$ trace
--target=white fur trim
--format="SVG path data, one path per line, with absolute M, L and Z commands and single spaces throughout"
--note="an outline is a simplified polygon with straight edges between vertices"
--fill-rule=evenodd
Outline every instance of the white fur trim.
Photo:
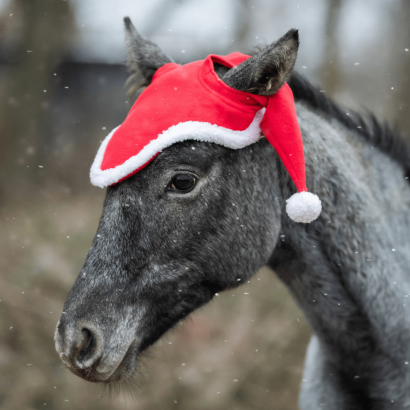
M 286 211 L 290 218 L 296 222 L 309 223 L 317 219 L 321 212 L 322 208 L 321 202 L 318 196 L 312 193 L 308 192 L 301 192 L 293 194 L 287 201 Z
M 101 170 L 101 166 L 107 145 L 118 127 L 113 130 L 103 141 L 98 151 L 90 170 L 90 178 L 93 185 L 103 188 L 117 182 L 145 164 L 159 152 L 175 143 L 187 140 L 194 140 L 208 142 L 212 142 L 233 149 L 238 149 L 243 148 L 255 142 L 259 139 L 261 130 L 260 124 L 266 108 L 262 108 L 256 114 L 252 122 L 247 129 L 240 131 L 231 130 L 214 124 L 190 121 L 177 124 L 164 131 L 154 140 L 147 145 L 136 155 L 130 158 L 122 164 L 114 168 L 105 170 Z

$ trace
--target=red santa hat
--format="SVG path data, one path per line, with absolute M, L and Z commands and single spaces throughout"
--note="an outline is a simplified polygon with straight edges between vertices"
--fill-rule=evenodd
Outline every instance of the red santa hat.
M 225 84 L 214 71 L 214 62 L 231 68 L 251 57 L 240 53 L 233 53 L 227 56 L 210 55 L 204 60 L 197 61 L 184 65 L 169 63 L 157 70 L 150 85 L 143 91 L 131 109 L 125 121 L 105 138 L 100 147 L 91 168 L 90 177 L 93 185 L 104 187 L 117 183 L 131 176 L 143 168 L 164 149 L 175 143 L 187 140 L 196 140 L 216 143 L 232 149 L 240 149 L 256 142 L 263 134 L 277 152 L 297 188 L 298 192 L 287 200 L 286 210 L 290 218 L 297 222 L 309 223 L 317 218 L 321 211 L 321 202 L 315 194 L 307 192 L 305 176 L 305 167 L 302 137 L 297 120 L 292 91 L 286 83 L 273 96 L 262 96 L 236 90 Z

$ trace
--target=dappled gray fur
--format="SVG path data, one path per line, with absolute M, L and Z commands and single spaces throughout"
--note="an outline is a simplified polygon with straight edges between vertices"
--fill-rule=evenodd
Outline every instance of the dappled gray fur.
M 285 212 L 286 200 L 297 190 L 278 156 L 266 139 L 237 151 L 214 144 L 187 140 L 167 148 L 140 172 L 108 188 L 100 223 L 83 268 L 68 296 L 55 335 L 57 351 L 71 371 L 89 381 L 109 383 L 129 379 L 135 370 L 140 353 L 191 312 L 211 300 L 216 292 L 235 287 L 247 280 L 266 262 L 287 286 L 309 322 L 314 334 L 308 350 L 300 397 L 301 410 L 377 410 L 410 408 L 410 271 L 410 186 L 405 179 L 406 163 L 373 145 L 371 139 L 331 110 L 326 113 L 313 98 L 299 98 L 296 108 L 304 143 L 308 189 L 321 197 L 323 210 L 319 218 L 310 224 L 298 224 L 289 219 Z M 181 173 L 196 177 L 196 184 L 190 192 L 177 192 L 171 188 L 174 176 Z
M 410 291 L 409 215 L 410 190 L 402 167 L 386 155 L 365 142 L 354 132 L 348 130 L 337 121 L 325 121 L 308 107 L 296 105 L 304 141 L 308 187 L 322 199 L 323 211 L 318 221 L 308 225 L 296 224 L 282 216 L 281 233 L 284 237 L 277 245 L 269 264 L 287 285 L 305 314 L 313 329 L 320 347 L 310 349 L 305 372 L 300 404 L 302 409 L 320 408 L 321 403 L 330 409 L 403 409 L 410 405 L 410 377 L 407 364 L 410 353 L 410 331 L 409 306 L 406 302 Z M 284 186 L 283 196 L 287 197 L 292 191 L 292 182 Z M 283 182 L 289 177 L 283 169 L 278 178 Z M 331 384 L 333 389 L 317 389 L 318 381 L 323 386 Z M 331 390 L 337 391 L 336 395 L 329 394 Z M 340 405 L 341 396 L 344 404 Z
M 131 75 L 128 79 L 126 85 L 128 88 L 128 96 L 130 97 L 137 92 L 140 88 L 145 87 L 150 84 L 157 69 L 168 63 L 174 61 L 154 43 L 144 37 L 137 31 L 128 17 L 124 18 L 126 37 L 126 46 L 128 58 L 127 61 L 127 67 Z
M 224 82 L 233 88 L 243 91 L 261 95 L 272 95 L 276 93 L 283 84 L 287 81 L 290 76 L 296 60 L 299 43 L 298 30 L 291 29 L 285 35 L 275 42 L 256 53 L 248 60 L 230 70 L 222 76 Z
M 276 169 L 272 158 L 273 150 L 264 143 L 249 147 L 245 150 L 231 150 L 214 144 L 188 141 L 170 147 L 139 173 L 108 189 L 100 224 L 84 266 L 66 301 L 56 337 L 59 352 L 67 357 L 65 361 L 71 363 L 71 370 L 90 381 L 114 381 L 131 376 L 134 369 L 132 361 L 128 371 L 99 374 L 104 360 L 92 367 L 83 365 L 82 357 L 93 358 L 93 349 L 86 344 L 104 345 L 106 362 L 120 362 L 109 353 L 123 350 L 123 346 L 137 346 L 137 351 L 132 357 L 134 361 L 139 353 L 158 339 L 162 334 L 195 309 L 212 299 L 216 292 L 237 286 L 251 277 L 269 258 L 279 233 L 280 213 L 278 185 L 275 181 Z M 198 183 L 192 192 L 180 194 L 168 189 L 174 175 L 183 172 L 198 176 Z M 91 344 L 89 335 L 84 341 L 70 335 L 80 334 L 84 322 L 97 323 L 102 335 Z M 266 170 L 258 179 L 252 169 L 255 163 L 265 163 Z M 135 340 L 129 340 L 130 330 L 135 336 Z M 261 198 L 276 206 L 268 207 Z M 83 326 L 92 334 L 94 329 Z M 134 318 L 130 319 L 129 312 L 134 312 Z M 80 356 L 81 349 L 86 351 Z

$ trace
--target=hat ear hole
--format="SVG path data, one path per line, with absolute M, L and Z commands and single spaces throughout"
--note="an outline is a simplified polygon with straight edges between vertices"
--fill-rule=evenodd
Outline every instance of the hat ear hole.
M 217 75 L 222 79 L 225 74 L 230 70 L 230 68 L 219 63 L 213 62 L 214 70 Z
M 238 90 L 260 95 L 273 95 L 280 89 L 290 76 L 296 61 L 299 44 L 299 39 L 298 30 L 290 29 L 285 35 L 275 42 L 268 46 L 260 50 L 249 59 L 228 71 L 221 79 L 228 85 Z
M 125 37 L 127 53 L 127 68 L 131 75 L 130 75 L 125 84 L 128 89 L 127 94 L 129 99 L 141 89 L 141 88 L 146 87 L 151 83 L 153 76 L 158 69 L 164 65 L 173 61 L 166 53 L 161 50 L 159 46 L 144 37 L 137 31 L 129 18 L 125 16 L 124 20 L 125 26 Z

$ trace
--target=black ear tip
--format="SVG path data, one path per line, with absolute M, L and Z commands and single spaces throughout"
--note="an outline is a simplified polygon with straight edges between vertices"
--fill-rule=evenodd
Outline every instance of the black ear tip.
M 285 40 L 292 40 L 297 48 L 299 48 L 300 41 L 299 40 L 299 30 L 295 29 L 290 29 L 285 35 L 283 38 Z
M 123 21 L 124 21 L 126 28 L 130 28 L 132 25 L 131 19 L 128 17 L 124 17 Z
M 297 41 L 299 41 L 299 30 L 297 29 L 292 29 L 288 32 L 290 36 L 290 37 Z

